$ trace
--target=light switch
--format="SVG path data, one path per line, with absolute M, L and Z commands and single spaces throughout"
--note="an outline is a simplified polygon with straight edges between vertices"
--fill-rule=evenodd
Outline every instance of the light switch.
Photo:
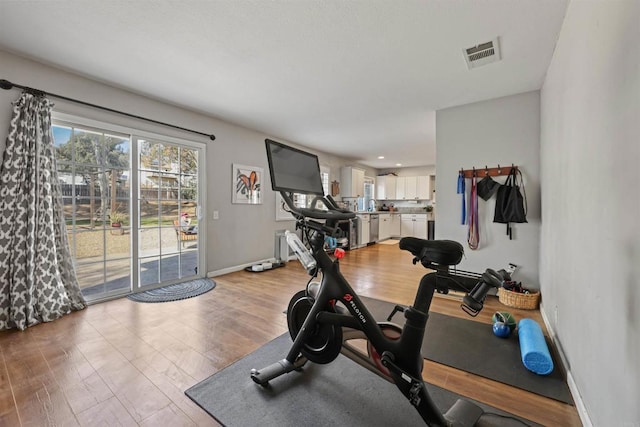
M 218 210 L 214 210 L 213 213 L 213 218 L 214 220 L 218 220 L 219 218 L 219 212 Z

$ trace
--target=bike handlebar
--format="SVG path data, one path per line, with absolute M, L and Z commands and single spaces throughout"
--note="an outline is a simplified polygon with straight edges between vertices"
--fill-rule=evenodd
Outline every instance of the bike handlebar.
M 463 297 L 463 304 L 461 305 L 462 309 L 470 315 L 475 317 L 483 308 L 483 304 L 487 294 L 492 287 L 496 288 L 500 288 L 505 277 L 500 273 L 488 268 L 482 275 L 482 279 L 468 294 Z
M 315 205 L 317 201 L 321 201 L 328 210 L 308 208 L 299 208 L 295 206 L 291 197 L 288 193 L 280 191 L 281 194 L 285 202 L 294 215 L 302 218 L 306 218 L 330 220 L 347 220 L 355 217 L 355 213 L 348 210 L 339 208 L 331 196 L 326 196 L 324 197 L 318 196 L 313 200 L 312 205 Z

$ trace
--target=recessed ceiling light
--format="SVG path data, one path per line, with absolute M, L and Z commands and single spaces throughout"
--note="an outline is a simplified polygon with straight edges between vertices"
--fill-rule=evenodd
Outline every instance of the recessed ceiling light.
M 402 166 L 402 164 L 400 163 L 396 163 L 396 166 Z
M 386 157 L 382 156 L 378 156 L 378 159 L 383 159 Z

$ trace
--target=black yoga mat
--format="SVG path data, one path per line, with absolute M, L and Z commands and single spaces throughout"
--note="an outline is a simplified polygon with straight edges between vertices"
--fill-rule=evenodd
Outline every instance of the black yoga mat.
M 569 404 L 574 404 L 573 400 L 554 353 L 551 343 L 547 340 L 554 362 L 554 371 L 546 376 L 540 376 L 526 369 L 522 363 L 519 343 L 516 333 L 506 339 L 497 337 L 493 334 L 491 325 L 430 312 L 422 348 L 422 355 L 426 359 L 462 370 Z M 395 305 L 390 303 L 366 297 L 362 297 L 365 304 L 374 317 L 379 321 L 385 320 Z M 404 323 L 404 315 L 398 312 L 391 321 L 402 326 Z
M 333 362 L 326 365 L 306 364 L 302 372 L 293 372 L 272 380 L 268 387 L 261 387 L 250 380 L 250 369 L 263 367 L 281 359 L 285 356 L 291 344 L 288 334 L 284 334 L 249 355 L 192 387 L 184 393 L 224 426 L 337 426 L 341 425 L 368 426 L 425 426 L 417 412 L 395 386 L 341 355 Z M 484 415 L 479 426 L 511 426 L 538 425 L 519 417 L 519 421 L 503 417 L 511 415 L 487 405 L 479 404 L 483 409 L 494 415 Z M 444 413 L 460 396 L 441 388 L 427 384 L 429 391 L 436 404 Z

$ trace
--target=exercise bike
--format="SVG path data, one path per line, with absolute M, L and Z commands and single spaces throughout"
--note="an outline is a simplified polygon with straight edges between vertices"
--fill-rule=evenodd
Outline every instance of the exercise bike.
M 340 272 L 339 260 L 343 252 L 336 250 L 333 260 L 326 252 L 326 243 L 336 233 L 339 221 L 352 219 L 356 214 L 340 208 L 330 196 L 315 197 L 313 206 L 319 201 L 326 209 L 297 208 L 292 199 L 292 192 L 280 191 L 281 196 L 296 220 L 296 226 L 306 238 L 313 260 L 302 260 L 311 278 L 305 289 L 296 293 L 290 301 L 287 311 L 287 323 L 293 343 L 285 358 L 261 369 L 253 369 L 250 374 L 253 381 L 263 386 L 279 376 L 302 368 L 309 361 L 320 364 L 330 363 L 341 353 L 395 385 L 414 407 L 428 426 L 472 426 L 483 416 L 483 410 L 472 402 L 460 399 L 443 415 L 431 398 L 422 379 L 423 358 L 420 351 L 433 295 L 437 291 L 445 293 L 450 289 L 467 292 L 468 288 L 458 285 L 449 269 L 462 261 L 463 247 L 457 242 L 445 240 L 429 240 L 407 237 L 400 240 L 399 247 L 412 253 L 414 265 L 418 263 L 433 271 L 424 275 L 420 281 L 413 305 L 408 307 L 397 305 L 386 322 L 377 321 Z M 500 288 L 503 278 L 501 274 L 487 268 L 475 286 L 463 299 L 463 309 L 473 316 L 482 309 L 486 294 L 493 287 Z M 267 148 L 274 190 L 285 188 L 279 185 L 276 179 L 278 162 L 275 156 L 279 154 L 282 144 L 267 140 Z M 403 312 L 406 321 L 403 328 L 389 321 L 397 311 Z M 351 343 L 356 340 L 366 340 L 366 353 Z M 313 281 L 320 274 L 321 282 Z
M 325 250 L 326 237 L 335 233 L 334 221 L 352 218 L 353 212 L 341 212 L 329 199 L 323 199 L 329 211 L 295 208 L 289 194 L 283 193 L 282 197 L 297 218 L 297 225 L 308 238 L 315 264 L 308 272 L 313 277 L 322 274 L 321 283 L 311 280 L 306 289 L 293 295 L 287 310 L 287 321 L 293 344 L 286 358 L 262 369 L 251 371 L 251 377 L 256 383 L 263 385 L 283 374 L 302 368 L 307 361 L 322 364 L 330 363 L 341 353 L 385 379 L 395 384 L 417 410 L 426 423 L 433 426 L 474 425 L 483 413 L 482 409 L 468 401 L 460 400 L 443 416 L 430 397 L 422 379 L 423 358 L 420 352 L 432 297 L 436 291 L 447 292 L 455 281 L 444 281 L 447 287 L 443 287 L 441 279 L 450 276 L 449 267 L 460 263 L 464 248 L 458 243 L 451 241 L 431 241 L 415 238 L 402 238 L 399 249 L 407 250 L 414 255 L 414 264 L 419 262 L 426 268 L 436 270 L 427 274 L 421 279 L 413 306 L 408 307 L 396 306 L 389 319 L 398 311 L 404 312 L 406 322 L 403 328 L 391 322 L 378 322 L 339 271 L 339 256 L 332 260 Z M 503 279 L 498 272 L 488 269 L 478 284 L 463 300 L 464 310 L 476 315 L 482 308 L 482 301 L 491 287 L 500 287 Z M 354 343 L 366 339 L 367 349 L 366 355 Z M 466 292 L 466 288 L 455 289 Z M 326 220 L 322 223 L 314 220 Z

